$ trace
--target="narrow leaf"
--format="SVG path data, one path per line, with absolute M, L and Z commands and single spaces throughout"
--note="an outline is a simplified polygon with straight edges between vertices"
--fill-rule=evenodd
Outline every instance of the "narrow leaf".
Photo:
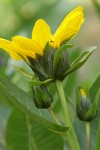
M 97 92 L 100 87 L 100 75 L 99 75 L 91 87 L 89 91 L 89 93 L 92 99 L 94 100 L 95 96 Z
M 33 75 L 27 72 L 27 71 L 20 67 L 13 65 L 12 65 L 16 71 L 20 72 L 21 74 L 27 77 L 32 79 Z
M 84 50 L 83 53 L 70 65 L 72 66 L 80 61 L 82 61 L 83 58 L 84 60 L 84 56 L 85 58 L 87 54 L 88 56 L 88 53 L 93 51 L 98 47 L 94 46 L 91 46 L 93 47 L 90 47 L 86 49 L 85 48 L 85 52 Z
M 78 69 L 86 62 L 89 57 L 93 52 L 96 47 L 94 45 L 93 47 L 86 49 L 88 50 L 84 52 L 79 58 L 74 61 L 74 63 L 72 63 L 72 64 L 68 70 L 66 71 L 64 76 L 66 76 L 72 72 Z

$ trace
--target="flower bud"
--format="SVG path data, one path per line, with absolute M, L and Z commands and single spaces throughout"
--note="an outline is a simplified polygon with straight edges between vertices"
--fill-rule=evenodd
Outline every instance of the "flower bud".
M 86 91 L 86 90 L 80 87 L 78 87 L 77 92 L 77 98 L 76 96 L 77 100 L 76 108 L 77 112 L 77 115 L 80 120 L 85 121 L 91 122 L 96 116 L 97 112 L 97 104 L 98 100 L 97 102 L 97 96 L 96 98 L 93 102 L 89 95 Z
M 53 99 L 46 86 L 42 85 L 41 86 L 37 86 L 33 87 L 33 99 L 37 108 L 41 109 L 48 108 L 50 107 L 53 100 Z

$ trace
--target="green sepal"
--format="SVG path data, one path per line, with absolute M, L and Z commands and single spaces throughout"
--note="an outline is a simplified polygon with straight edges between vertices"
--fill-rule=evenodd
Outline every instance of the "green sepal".
M 69 62 L 69 58 L 67 50 L 67 48 L 70 46 L 66 44 L 57 49 L 55 54 L 54 57 L 53 64 L 54 78 L 57 79 L 63 80 L 64 78 L 64 74 L 66 70 L 70 67 Z
M 89 57 L 93 52 L 96 48 L 96 46 L 93 46 L 88 48 L 79 56 L 80 57 L 76 59 L 71 65 L 69 69 L 68 68 L 64 75 L 65 76 L 66 76 L 72 72 L 78 69 L 86 62 Z
M 85 119 L 85 121 L 91 122 L 96 116 L 97 112 L 97 108 L 95 103 L 93 103 L 92 106 L 91 106 L 86 114 Z
M 88 121 L 91 120 L 90 121 L 94 119 L 96 116 L 97 112 L 98 102 L 100 94 L 100 90 L 99 88 L 96 94 L 95 98 L 93 102 L 86 115 L 86 117 L 88 120 Z M 90 118 L 90 119 L 89 119 L 89 118 Z
M 41 81 L 44 80 L 48 79 L 48 76 L 45 72 L 43 66 L 43 60 L 41 56 L 37 55 L 36 54 L 36 58 L 34 59 L 30 57 L 28 57 L 28 60 L 30 64 L 30 67 L 33 71 L 38 77 Z
M 19 72 L 26 77 L 27 77 L 31 79 L 32 79 L 33 75 L 28 72 L 22 68 L 14 65 L 11 65 L 15 70 Z
M 37 108 L 41 109 L 48 108 L 50 107 L 53 100 L 52 96 L 51 95 L 46 86 L 42 85 L 41 86 L 37 86 L 33 87 L 32 91 L 33 89 L 33 99 Z
M 51 78 L 53 77 L 53 61 L 55 53 L 55 49 L 51 48 L 49 44 L 50 43 L 47 43 L 44 49 L 43 54 L 43 60 L 42 58 L 43 62 L 43 66 L 44 70 L 50 79 Z
M 54 57 L 53 65 L 53 69 L 55 69 L 56 65 L 58 64 L 59 58 L 60 57 L 62 56 L 62 52 L 66 50 L 68 49 L 66 48 L 71 48 L 72 46 L 72 44 L 66 44 L 57 49 Z

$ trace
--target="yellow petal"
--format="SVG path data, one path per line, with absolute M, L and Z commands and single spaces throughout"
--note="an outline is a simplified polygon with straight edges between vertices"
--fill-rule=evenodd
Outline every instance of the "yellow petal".
M 80 89 L 81 96 L 82 95 L 85 99 L 87 96 L 87 94 L 85 90 L 84 89 Z
M 0 48 L 4 49 L 4 50 L 10 54 L 13 59 L 17 60 L 21 60 L 22 59 L 18 54 L 17 52 L 19 52 L 15 50 L 17 50 L 15 45 L 10 41 L 0 38 Z
M 21 48 L 22 48 L 24 53 L 28 56 L 35 58 L 35 53 L 38 53 L 36 54 L 42 55 L 43 53 L 43 51 L 40 45 L 38 44 L 40 43 L 37 43 L 31 39 L 24 37 L 20 36 L 16 36 L 12 38 L 12 41 Z
M 32 33 L 32 37 L 33 41 L 39 42 L 37 43 L 40 44 L 41 47 L 44 48 L 46 44 L 49 40 L 51 35 L 50 31 L 50 27 L 49 26 L 43 19 L 38 19 L 40 20 L 37 20 L 34 26 Z
M 56 31 L 54 35 L 53 35 L 51 39 L 52 43 L 50 41 L 51 45 L 51 46 L 55 47 L 53 48 L 59 47 L 62 42 L 66 40 L 66 41 L 70 39 L 74 36 L 76 35 L 76 34 L 79 30 L 81 26 L 84 21 L 83 12 L 83 8 L 80 6 L 78 6 L 78 7 L 69 13 L 64 19 L 59 27 Z

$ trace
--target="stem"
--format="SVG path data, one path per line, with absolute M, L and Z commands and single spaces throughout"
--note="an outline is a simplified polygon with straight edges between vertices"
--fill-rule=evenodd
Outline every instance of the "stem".
M 69 130 L 66 134 L 67 139 L 70 146 L 72 150 L 76 150 L 74 149 L 80 150 L 80 147 L 77 139 L 76 134 L 75 132 L 72 124 L 70 115 L 66 99 L 63 88 L 62 82 L 58 80 L 56 81 L 56 85 L 60 99 L 61 103 L 62 109 L 63 114 L 66 126 L 70 127 L 69 128 Z
M 57 124 L 61 125 L 60 121 L 58 119 L 53 111 L 51 107 L 49 107 L 48 110 L 54 120 Z
M 90 127 L 90 123 L 88 122 L 86 122 L 86 131 L 87 143 L 87 150 L 91 150 L 91 140 Z

